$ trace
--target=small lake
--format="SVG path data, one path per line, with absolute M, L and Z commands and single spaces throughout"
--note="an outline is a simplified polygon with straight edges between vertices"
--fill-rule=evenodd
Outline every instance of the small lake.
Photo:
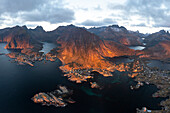
M 142 50 L 146 47 L 142 46 L 129 46 L 130 49 L 138 50 Z
M 51 51 L 49 50 L 53 50 L 52 49 L 57 47 L 57 45 L 53 43 L 51 43 L 43 42 L 43 49 L 39 52 L 44 52 L 44 54 L 46 54 Z

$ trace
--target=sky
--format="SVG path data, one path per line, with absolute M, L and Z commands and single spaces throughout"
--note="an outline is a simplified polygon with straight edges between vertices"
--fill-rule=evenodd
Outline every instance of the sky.
M 18 25 L 22 26 L 25 25 L 29 28 L 34 28 L 37 26 L 42 26 L 46 31 L 50 31 L 55 29 L 59 26 L 73 24 L 77 26 L 90 28 L 91 27 L 96 27 L 112 25 L 117 25 L 126 27 L 129 30 L 135 31 L 139 30 L 142 33 L 151 33 L 156 32 L 163 29 L 170 32 L 170 0 L 0 0 L 0 28 L 11 27 Z

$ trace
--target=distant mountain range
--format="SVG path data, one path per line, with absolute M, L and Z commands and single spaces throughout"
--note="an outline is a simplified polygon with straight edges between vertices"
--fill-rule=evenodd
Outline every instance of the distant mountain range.
M 136 32 L 128 31 L 126 28 L 121 26 L 120 28 L 118 25 L 113 25 L 111 26 L 106 27 L 92 28 L 88 29 L 88 31 L 97 35 L 100 37 L 105 40 L 111 40 L 124 45 L 131 46 L 139 45 L 143 45 L 142 43 L 142 39 L 140 38 L 144 37 L 144 35 L 138 32 Z
M 147 36 L 146 37 L 144 41 L 148 47 L 153 46 L 163 41 L 170 41 L 170 35 L 168 31 L 167 32 L 163 30 L 160 31 L 152 34 L 151 34 Z

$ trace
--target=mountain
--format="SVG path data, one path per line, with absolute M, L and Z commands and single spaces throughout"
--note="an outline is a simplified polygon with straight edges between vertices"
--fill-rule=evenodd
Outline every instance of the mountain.
M 124 27 L 121 26 L 120 28 L 118 25 L 111 25 L 113 26 L 104 27 L 92 28 L 88 29 L 88 31 L 97 35 L 100 37 L 105 40 L 111 40 L 116 42 L 127 46 L 142 45 L 142 41 L 141 37 L 144 36 L 144 35 L 138 32 L 135 32 L 129 31 Z
M 164 31 L 166 30 L 161 30 L 161 31 L 151 34 L 146 37 L 144 41 L 148 47 L 150 47 L 155 45 L 159 43 L 160 42 L 164 41 L 168 41 L 169 40 L 170 42 L 170 36 L 169 32 Z
M 33 38 L 32 37 L 29 32 L 26 26 L 21 26 L 23 27 L 17 26 L 16 26 L 12 28 L 8 28 L 0 30 L 0 42 L 7 42 L 7 45 L 4 47 L 7 49 L 18 49 L 33 48 L 39 49 L 42 48 L 42 44 L 38 41 Z
M 54 29 L 54 31 L 47 32 L 41 27 L 43 26 L 38 26 L 34 29 L 29 29 L 29 33 L 34 39 L 44 42 L 56 42 L 57 36 Z
M 105 59 L 108 57 L 114 57 L 119 56 L 130 55 L 134 53 L 134 51 L 124 46 L 113 41 L 109 41 L 100 39 L 99 36 L 96 35 L 87 31 L 88 30 L 71 25 L 67 26 L 61 26 L 55 30 L 58 32 L 58 37 L 57 42 L 61 45 L 60 47 L 55 49 L 56 51 L 53 50 L 53 53 L 57 53 L 57 57 L 62 61 L 65 66 L 65 67 L 70 68 L 74 67 L 75 69 L 76 67 L 83 68 L 101 68 L 106 69 L 111 64 Z
M 16 27 L 1 29 L 0 32 L 0 42 L 7 42 L 7 44 L 5 48 L 8 49 L 20 49 L 33 48 L 37 50 L 43 49 L 42 48 L 42 43 L 40 42 L 54 42 L 55 44 L 57 37 L 56 33 L 51 32 L 47 32 L 40 26 L 38 26 L 34 29 L 29 29 L 25 26 L 19 27 L 21 26 L 14 26 Z
M 132 45 L 139 44 L 142 36 L 139 32 L 135 32 L 129 31 L 126 28 L 115 25 L 107 27 L 94 28 L 88 29 L 77 27 L 73 25 L 67 26 L 61 26 L 54 30 L 47 33 L 41 26 L 38 26 L 34 29 L 29 29 L 25 26 L 19 27 L 21 26 L 17 26 L 10 28 L 0 29 L 0 42 L 5 42 L 8 44 L 4 47 L 7 49 L 26 49 L 30 51 L 37 51 L 41 50 L 43 46 L 42 41 L 49 42 L 57 43 L 62 46 L 53 49 L 50 54 L 56 54 L 52 57 L 56 56 L 65 64 L 69 67 L 80 67 L 85 68 L 89 67 L 94 68 L 106 68 L 111 64 L 105 59 L 113 57 L 128 55 L 134 54 L 134 51 L 123 45 Z M 144 40 L 147 44 L 145 49 L 141 51 L 135 52 L 138 54 L 144 54 L 140 57 L 145 57 L 155 59 L 161 59 L 170 58 L 169 53 L 170 55 L 169 46 L 170 36 L 169 32 L 162 30 L 158 32 L 148 35 Z M 103 35 L 104 38 L 99 37 L 98 35 Z
M 158 60 L 169 59 L 170 57 L 170 41 L 168 40 L 164 41 L 159 42 L 153 46 L 147 48 L 142 51 L 141 54 L 143 54 L 141 57 L 149 58 L 154 59 L 160 59 Z

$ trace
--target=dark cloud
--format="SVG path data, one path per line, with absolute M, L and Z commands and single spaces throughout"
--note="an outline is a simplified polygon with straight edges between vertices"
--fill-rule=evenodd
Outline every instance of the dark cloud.
M 35 9 L 39 6 L 40 6 L 48 0 L 0 0 L 0 5 L 1 13 L 3 12 L 14 13 L 22 11 L 30 11 Z
M 110 18 L 106 18 L 100 21 L 88 20 L 87 20 L 81 23 L 80 24 L 80 25 L 89 26 L 100 26 L 112 24 L 116 24 L 115 20 L 114 22 L 113 19 Z
M 127 0 L 127 2 L 123 5 L 119 5 L 109 4 L 108 7 L 113 10 L 118 10 L 122 11 L 122 13 L 121 15 L 128 18 L 131 18 L 131 16 L 141 16 L 139 17 L 145 19 L 148 24 L 152 24 L 154 26 L 167 27 L 167 22 L 168 23 L 169 23 L 170 17 L 170 1 L 168 0 Z M 169 28 L 170 26 L 170 25 L 168 25 Z
M 70 21 L 74 20 L 74 13 L 71 9 L 65 8 L 64 7 L 65 4 L 61 1 L 57 0 L 0 0 L 0 18 L 4 17 L 4 15 L 8 14 L 8 18 L 20 18 L 21 21 L 29 21 L 33 22 L 38 21 L 44 21 L 52 23 L 57 23 L 68 22 L 72 22 Z
M 44 7 L 42 8 L 37 11 L 29 13 L 26 13 L 21 15 L 22 19 L 24 19 L 26 21 L 46 21 L 52 23 L 57 23 L 68 22 L 72 22 L 70 21 L 74 20 L 74 12 L 72 10 L 66 9 L 55 7 L 51 7 L 47 10 L 46 11 L 46 6 L 44 9 Z

